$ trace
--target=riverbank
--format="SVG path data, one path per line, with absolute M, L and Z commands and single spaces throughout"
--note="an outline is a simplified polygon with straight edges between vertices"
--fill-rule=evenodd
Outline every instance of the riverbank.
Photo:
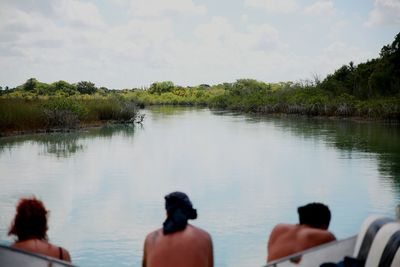
M 108 126 L 119 125 L 125 125 L 129 126 L 129 125 L 133 126 L 136 123 L 142 123 L 140 122 L 131 122 L 111 121 L 92 121 L 94 122 L 89 122 L 81 123 L 78 127 L 74 128 L 46 128 L 26 130 L 7 130 L 3 132 L 0 132 L 0 138 L 5 137 L 9 137 L 26 135 L 39 134 L 63 133 L 76 132 L 92 129 L 95 129 Z
M 63 98 L 57 97 L 58 98 L 40 99 L 28 99 L 14 98 L 0 99 L 0 136 L 30 133 L 61 132 L 70 131 L 76 129 L 117 122 L 122 123 L 132 123 L 141 118 L 139 113 L 139 109 L 134 102 L 122 99 L 116 99 L 112 98 L 106 99 Z
M 182 104 L 178 105 L 170 104 L 166 104 L 162 105 L 148 105 L 149 108 L 162 106 L 174 108 L 175 107 L 192 107 L 197 106 L 210 109 L 211 111 L 224 112 L 233 112 L 241 114 L 248 114 L 252 116 L 285 118 L 305 118 L 318 120 L 347 121 L 351 121 L 361 123 L 377 122 L 395 124 L 400 124 L 399 114 L 392 115 L 391 117 L 348 115 L 344 114 L 338 115 L 324 115 L 316 114 L 314 115 L 307 112 L 280 112 L 280 110 L 276 108 L 276 112 L 272 112 L 271 109 L 260 108 L 255 110 L 249 109 L 236 109 L 209 107 L 202 105 L 198 105 Z M 72 126 L 67 124 L 61 125 L 40 127 L 40 124 L 32 124 L 32 122 L 27 124 L 30 128 L 7 128 L 0 124 L 0 138 L 12 136 L 34 134 L 53 133 L 57 133 L 77 131 L 93 128 L 97 128 L 109 125 L 122 124 L 131 125 L 135 123 L 143 123 L 144 115 L 139 113 L 139 109 L 135 109 L 134 119 L 128 120 L 117 120 L 113 119 L 103 120 L 85 120 L 79 121 Z M 20 121 L 17 125 L 22 126 Z M 38 127 L 31 127 L 36 125 Z

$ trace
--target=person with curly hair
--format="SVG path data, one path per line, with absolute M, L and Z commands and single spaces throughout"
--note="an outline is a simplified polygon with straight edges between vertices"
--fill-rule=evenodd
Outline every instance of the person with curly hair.
M 12 247 L 31 252 L 59 259 L 65 261 L 71 262 L 71 258 L 69 252 L 64 248 L 53 245 L 48 241 L 47 232 L 48 228 L 47 221 L 49 212 L 45 207 L 42 201 L 41 201 L 34 197 L 30 198 L 21 198 L 16 208 L 16 214 L 10 228 L 8 235 L 12 235 L 16 236 L 16 240 L 12 245 Z

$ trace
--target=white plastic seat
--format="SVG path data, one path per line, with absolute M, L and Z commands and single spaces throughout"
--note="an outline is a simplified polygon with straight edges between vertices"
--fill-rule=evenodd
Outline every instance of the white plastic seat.
M 392 261 L 391 267 L 396 267 L 400 266 L 400 249 L 398 249 L 394 257 L 393 262 Z
M 365 267 L 400 267 L 400 222 L 392 222 L 386 224 L 382 226 L 376 235 L 374 239 L 370 249 L 366 260 Z
M 381 227 L 388 223 L 394 222 L 394 219 L 389 218 L 377 215 L 372 215 L 367 218 L 363 223 L 358 234 L 354 251 L 353 257 L 362 260 L 366 260 L 370 250 L 372 243 Z

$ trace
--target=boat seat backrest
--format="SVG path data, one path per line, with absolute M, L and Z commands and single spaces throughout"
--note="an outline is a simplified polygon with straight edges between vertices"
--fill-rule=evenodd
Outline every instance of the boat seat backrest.
M 365 267 L 400 267 L 400 222 L 394 222 L 386 224 L 380 228 L 373 241 L 370 248 L 369 253 L 366 259 Z
M 396 267 L 400 266 L 400 249 L 398 249 L 393 259 L 393 261 L 391 265 L 391 267 Z
M 395 221 L 390 218 L 379 216 L 370 216 L 364 221 L 362 225 L 359 233 L 357 239 L 354 251 L 353 257 L 357 258 L 361 260 L 366 260 L 370 250 L 372 244 L 378 232 L 385 224 L 390 223 Z

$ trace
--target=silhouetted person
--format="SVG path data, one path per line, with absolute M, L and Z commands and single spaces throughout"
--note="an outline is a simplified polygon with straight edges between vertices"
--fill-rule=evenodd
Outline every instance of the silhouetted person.
M 12 245 L 12 247 L 43 255 L 48 256 L 62 260 L 71 262 L 71 258 L 69 252 L 65 249 L 54 245 L 48 242 L 47 233 L 48 228 L 47 223 L 48 212 L 41 200 L 34 198 L 21 198 L 16 208 L 16 214 L 9 231 L 8 235 L 14 235 L 17 237 L 16 241 Z
M 167 216 L 162 228 L 148 234 L 145 240 L 143 258 L 143 267 L 213 267 L 213 252 L 211 236 L 205 231 L 192 225 L 188 224 L 188 219 L 197 219 L 197 212 L 193 207 L 187 195 L 181 192 L 174 192 L 164 197 Z
M 299 220 L 299 224 L 294 225 L 292 224 L 278 224 L 272 231 L 268 243 L 268 254 L 267 263 L 296 253 L 310 248 L 316 246 L 336 240 L 335 236 L 327 230 L 329 226 L 331 215 L 329 208 L 323 204 L 319 203 L 311 203 L 298 208 Z M 297 263 L 300 259 L 296 259 Z

